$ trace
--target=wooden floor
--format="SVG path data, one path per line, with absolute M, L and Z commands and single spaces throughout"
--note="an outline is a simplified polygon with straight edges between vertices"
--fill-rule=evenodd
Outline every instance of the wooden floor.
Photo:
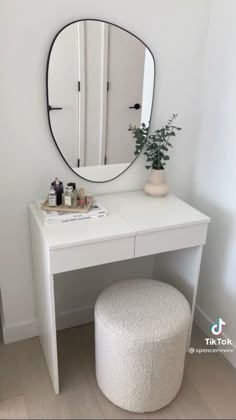
M 158 412 L 147 415 L 139 415 L 130 413 L 117 408 L 104 397 L 97 386 L 94 371 L 94 356 L 93 323 L 85 326 L 62 331 L 58 335 L 59 357 L 61 385 L 61 394 L 56 397 L 53 391 L 38 339 L 36 338 L 4 346 L 0 342 L 0 419 L 7 419 L 85 419 L 89 418 L 102 419 L 146 419 L 211 419 L 215 418 L 226 419 L 236 419 L 236 372 L 224 358 L 215 354 L 187 355 L 185 374 L 182 387 L 176 399 L 167 407 Z M 192 346 L 198 348 L 204 347 L 204 337 L 196 326 L 193 331 Z

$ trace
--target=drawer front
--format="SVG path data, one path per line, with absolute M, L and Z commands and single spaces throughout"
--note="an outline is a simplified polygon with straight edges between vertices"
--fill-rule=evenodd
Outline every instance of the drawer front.
M 136 238 L 135 251 L 135 257 L 139 257 L 154 254 L 171 251 L 179 249 L 202 245 L 206 242 L 206 239 L 208 224 L 204 224 L 194 225 L 185 227 L 170 229 L 162 231 L 146 233 L 142 234 L 138 234 Z
M 134 258 L 134 248 L 135 238 L 133 237 L 114 239 L 106 241 L 101 241 L 96 243 L 92 243 L 59 249 L 51 250 L 50 253 L 50 272 L 53 274 L 99 265 L 128 259 Z

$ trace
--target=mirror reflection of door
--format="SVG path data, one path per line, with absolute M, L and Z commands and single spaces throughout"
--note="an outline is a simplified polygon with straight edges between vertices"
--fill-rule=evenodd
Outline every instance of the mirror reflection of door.
M 149 123 L 151 112 L 153 94 L 154 72 L 154 63 L 152 55 L 143 43 L 130 33 L 116 26 L 103 22 L 91 20 L 86 20 L 73 23 L 60 31 L 52 47 L 48 64 L 48 106 L 63 108 L 59 110 L 53 109 L 49 111 L 51 129 L 56 143 L 67 163 L 79 174 L 89 180 L 100 181 L 112 179 L 128 167 L 134 159 L 135 142 L 128 130 L 129 124 L 140 126 L 141 122 Z M 139 104 L 138 109 L 132 108 L 135 104 Z
M 133 125 L 140 126 L 142 109 L 129 108 L 137 104 L 142 104 L 143 82 L 145 54 L 145 46 L 134 37 L 127 32 L 123 31 L 116 27 L 110 25 L 109 32 L 108 76 L 109 84 L 107 116 L 106 156 L 106 163 L 128 163 L 134 159 L 134 141 L 131 135 L 127 133 L 127 129 L 130 123 Z
M 108 25 L 105 23 L 99 23 L 95 21 L 87 21 L 81 24 L 84 26 L 84 44 L 79 44 L 81 63 L 84 63 L 85 72 L 84 79 L 81 79 L 81 83 L 85 88 L 81 95 L 84 95 L 85 109 L 85 126 L 84 141 L 85 145 L 84 150 L 84 159 L 79 166 L 95 166 L 104 164 L 104 157 L 102 152 L 102 148 L 106 133 L 103 126 L 106 122 L 105 114 L 106 110 L 107 80 L 107 35 Z

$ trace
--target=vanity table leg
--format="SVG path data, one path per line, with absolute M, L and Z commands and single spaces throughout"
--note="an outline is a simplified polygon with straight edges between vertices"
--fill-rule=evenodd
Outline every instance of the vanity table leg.
M 53 274 L 50 273 L 50 259 L 49 257 L 50 253 L 47 242 L 41 233 L 35 220 L 32 217 L 31 222 L 32 242 L 33 266 L 35 285 L 36 304 L 37 312 L 39 336 L 40 341 L 54 389 L 55 394 L 59 394 L 59 382 L 58 361 L 57 344 L 56 325 L 55 306 L 54 281 Z
M 196 301 L 200 268 L 202 253 L 202 246 L 193 247 L 159 254 L 156 257 L 154 274 L 154 278 L 172 285 L 182 292 L 189 302 L 191 310 L 191 323 L 189 332 L 189 336 L 187 348 L 188 349 L 190 344 Z
M 39 316 L 40 322 L 39 333 L 39 337 L 41 345 L 48 368 L 54 389 L 56 395 L 59 394 L 59 382 L 58 359 L 57 343 L 56 324 L 55 308 L 54 287 L 54 280 L 53 275 L 49 275 L 46 283 L 46 287 L 48 287 L 47 296 L 44 295 L 46 298 L 42 306 L 42 311 Z M 45 285 L 41 284 L 42 289 Z

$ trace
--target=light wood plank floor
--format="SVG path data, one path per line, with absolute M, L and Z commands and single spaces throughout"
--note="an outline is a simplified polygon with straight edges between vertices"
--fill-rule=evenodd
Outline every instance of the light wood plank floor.
M 93 323 L 81 327 L 65 330 L 58 333 L 58 340 L 61 386 L 61 394 L 56 397 L 53 392 L 38 338 L 23 341 L 5 346 L 0 342 L 0 419 L 88 419 L 92 418 L 99 419 L 204 419 L 236 419 L 236 372 L 232 367 L 222 356 L 215 354 L 187 354 L 185 373 L 182 388 L 174 401 L 167 407 L 158 412 L 147 415 L 139 415 L 126 412 L 116 407 L 105 398 L 97 386 L 94 371 L 94 354 Z M 204 336 L 195 325 L 192 340 L 192 347 L 204 348 Z

